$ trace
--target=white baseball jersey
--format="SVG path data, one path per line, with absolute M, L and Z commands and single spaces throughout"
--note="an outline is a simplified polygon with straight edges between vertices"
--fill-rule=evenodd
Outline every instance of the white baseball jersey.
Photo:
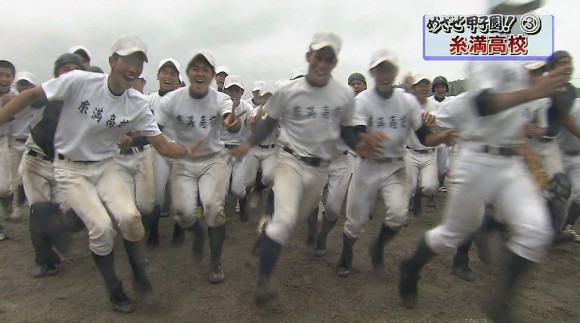
M 157 116 L 158 112 L 161 107 L 161 102 L 162 98 L 157 91 L 146 96 L 148 102 L 151 110 L 154 115 Z M 164 125 L 165 127 L 162 131 L 163 134 L 168 138 L 175 141 L 174 127 L 170 126 Z
M 392 96 L 388 99 L 381 98 L 374 90 L 361 92 L 356 98 L 356 110 L 352 122 L 352 126 L 366 126 L 366 132 L 369 133 L 380 131 L 385 133 L 388 137 L 381 149 L 380 158 L 392 158 L 403 157 L 405 154 L 405 146 L 403 143 L 409 138 L 410 134 L 419 129 L 423 125 L 422 114 L 422 110 L 416 98 L 400 89 L 394 89 Z
M 265 110 L 272 119 L 280 120 L 281 131 L 278 140 L 281 144 L 293 150 L 297 155 L 316 157 L 326 160 L 330 160 L 342 153 L 337 150 L 337 143 L 340 139 L 340 126 L 349 126 L 354 112 L 354 97 L 351 89 L 333 79 L 326 85 L 322 87 L 316 87 L 309 84 L 305 77 L 296 80 L 283 83 L 277 88 L 276 92 L 268 101 L 265 106 Z
M 161 134 L 154 117 L 144 96 L 134 89 L 129 89 L 119 96 L 114 95 L 109 91 L 107 83 L 108 74 L 101 74 L 82 71 L 72 71 L 59 77 L 43 83 L 42 87 L 49 100 L 60 100 L 64 101 L 55 135 L 55 152 L 73 160 L 86 161 L 98 161 L 112 157 L 116 151 L 118 140 L 130 131 L 141 131 L 144 136 L 155 136 Z
M 409 137 L 408 136 L 407 142 L 407 146 L 412 149 L 417 150 L 425 150 L 433 148 L 434 147 L 428 147 L 422 144 L 414 132 L 413 131 Z M 438 104 L 431 100 L 426 100 L 426 102 L 424 106 L 419 105 L 422 107 L 424 113 L 429 113 L 434 111 L 438 108 Z
M 244 101 L 252 107 L 255 108 L 261 106 L 258 104 L 259 105 L 255 104 L 254 105 L 253 98 L 251 98 Z
M 453 98 L 449 96 L 445 96 L 443 100 L 441 102 L 436 100 L 435 96 L 433 95 L 429 97 L 428 96 L 428 101 L 429 100 L 437 104 L 441 104 L 445 102 L 451 101 L 452 99 Z
M 522 62 L 493 62 L 473 62 L 469 64 L 471 79 L 470 77 L 471 91 L 458 96 L 453 100 L 443 103 L 435 112 L 437 125 L 447 128 L 454 128 L 459 130 L 461 147 L 466 147 L 471 142 L 483 143 L 494 146 L 510 146 L 521 142 L 521 135 L 524 124 L 532 121 L 533 115 L 533 102 L 520 105 L 489 116 L 480 116 L 474 101 L 475 97 L 484 89 L 494 89 L 492 93 L 502 93 L 515 91 L 527 88 L 529 81 L 529 74 L 523 67 Z
M 183 87 L 167 94 L 162 98 L 160 107 L 158 111 L 157 118 L 158 124 L 167 127 L 172 127 L 175 134 L 175 138 L 178 143 L 189 145 L 201 140 L 205 140 L 205 148 L 201 151 L 201 155 L 205 155 L 218 152 L 225 147 L 219 136 L 223 121 L 223 116 L 227 113 L 231 112 L 232 102 L 229 96 L 210 88 L 208 94 L 203 98 L 199 99 L 195 99 L 190 96 L 189 87 Z
M 279 135 L 280 129 L 279 125 L 278 127 L 277 125 L 276 129 L 269 134 L 266 139 L 259 143 L 259 145 L 268 146 L 275 144 Z M 259 110 L 259 106 L 257 107 L 256 107 L 251 111 L 250 116 L 256 116 Z M 268 115 L 264 114 L 263 118 L 264 118 Z
M 235 133 L 230 133 L 226 127 L 222 127 L 220 133 L 220 138 L 225 144 L 238 145 L 250 136 L 250 130 L 247 121 L 248 114 L 252 111 L 252 106 L 245 101 L 241 99 L 239 104 L 236 108 L 236 114 L 238 115 L 244 111 L 246 111 L 246 113 L 240 117 L 242 123 L 241 127 L 239 131 Z

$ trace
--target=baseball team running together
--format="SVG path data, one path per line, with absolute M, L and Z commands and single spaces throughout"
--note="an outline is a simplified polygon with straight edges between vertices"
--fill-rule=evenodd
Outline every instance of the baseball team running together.
M 278 296 L 270 281 L 279 257 L 298 222 L 307 221 L 307 244 L 318 258 L 326 255 L 327 237 L 340 218 L 344 202 L 346 217 L 342 231 L 342 251 L 336 265 L 336 274 L 345 278 L 351 274 L 354 245 L 363 233 L 379 194 L 387 211 L 369 250 L 373 270 L 382 271 L 385 245 L 407 224 L 408 211 L 420 215 L 424 202 L 431 208 L 436 191 L 448 192 L 441 223 L 419 238 L 415 252 L 400 263 L 398 289 L 404 307 L 414 308 L 418 301 L 418 278 L 423 267 L 437 254 L 448 248 L 457 248 L 452 271 L 464 280 L 474 280 L 466 255 L 475 240 L 482 262 L 489 262 L 486 238 L 491 229 L 507 231 L 505 263 L 496 296 L 483 308 L 492 321 L 505 322 L 517 319 L 511 305 L 521 278 L 533 264 L 539 262 L 557 235 L 580 243 L 574 225 L 580 213 L 580 102 L 570 82 L 573 58 L 567 51 L 556 51 L 547 61 L 473 61 L 468 64 L 468 92 L 448 98 L 449 85 L 445 77 L 406 76 L 403 89 L 394 86 L 400 70 L 394 53 L 385 48 L 372 52 L 368 72 L 375 86 L 368 89 L 365 75 L 353 72 L 345 85 L 332 78 L 342 45 L 341 37 L 331 32 L 315 33 L 306 52 L 307 71 L 293 71 L 291 79 L 271 84 L 254 81 L 251 100 L 243 100 L 244 81 L 216 63 L 210 51 L 194 51 L 184 70 L 175 58 L 162 59 L 158 66 L 159 91 L 145 96 L 143 66 L 148 61 L 146 44 L 137 36 L 123 36 L 112 44 L 109 75 L 90 63 L 90 51 L 78 45 L 55 59 L 54 78 L 40 84 L 30 72 L 18 72 L 8 60 L 0 60 L 0 172 L 0 206 L 7 219 L 15 222 L 29 215 L 30 235 L 35 254 L 34 278 L 57 274 L 70 244 L 70 233 L 87 228 L 92 259 L 103 277 L 113 311 L 129 313 L 135 310 L 114 267 L 114 239 L 119 232 L 132 270 L 136 296 L 148 306 L 159 304 L 147 275 L 145 247 L 159 247 L 159 217 L 170 215 L 175 220 L 171 244 L 179 247 L 191 232 L 193 260 L 201 261 L 207 240 L 210 257 L 207 281 L 220 284 L 225 278 L 221 257 L 226 232 L 225 199 L 230 193 L 242 222 L 246 222 L 262 197 L 266 202 L 253 252 L 260 258 L 253 298 L 262 307 Z M 522 14 L 539 8 L 541 1 L 492 0 L 489 7 L 489 14 Z M 0 226 L 0 241 L 9 237 Z

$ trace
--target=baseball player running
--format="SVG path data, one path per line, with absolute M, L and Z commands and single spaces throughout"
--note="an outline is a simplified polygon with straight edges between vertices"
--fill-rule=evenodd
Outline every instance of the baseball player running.
M 437 148 L 437 164 L 438 172 L 439 186 L 438 190 L 442 192 L 447 192 L 447 189 L 445 185 L 445 180 L 449 167 L 450 148 L 446 145 L 439 145 Z M 429 99 L 435 103 L 439 104 L 450 101 L 452 97 L 446 96 L 449 91 L 449 85 L 447 79 L 443 76 L 438 76 L 433 79 L 432 83 L 431 90 L 434 94 Z
M 248 154 L 244 156 L 239 163 L 238 170 L 233 175 L 231 188 L 232 192 L 240 201 L 240 217 L 242 222 L 246 222 L 249 218 L 248 207 L 250 193 L 248 189 L 256 180 L 254 187 L 260 186 L 264 188 L 270 186 L 273 182 L 277 151 L 276 141 L 279 133 L 277 128 L 261 142 L 249 150 Z M 260 99 L 263 104 L 253 109 L 248 116 L 248 124 L 251 130 L 255 131 L 257 125 L 264 120 L 267 116 L 264 110 L 264 105 L 269 100 L 273 93 L 269 86 L 264 85 L 259 91 Z M 257 178 L 258 168 L 262 168 L 262 174 Z M 271 193 L 267 200 L 272 202 L 273 197 Z
M 431 147 L 427 147 L 420 143 L 416 135 L 412 134 L 407 141 L 407 148 L 405 158 L 405 162 L 407 170 L 407 176 L 411 197 L 411 201 L 410 205 L 415 215 L 420 215 L 422 210 L 422 197 L 427 197 L 428 201 L 428 206 L 434 207 L 434 195 L 437 190 L 437 153 L 436 148 Z M 417 98 L 424 113 L 428 113 L 433 111 L 437 108 L 437 104 L 426 98 L 429 90 L 430 80 L 421 76 L 416 76 L 411 87 L 412 94 Z
M 155 151 L 153 151 L 153 166 L 155 189 L 155 203 L 153 211 L 145 222 L 145 229 L 150 231 L 147 241 L 147 245 L 153 248 L 157 247 L 159 243 L 158 223 L 161 216 L 161 206 L 165 198 L 170 200 L 170 196 L 167 184 L 170 176 L 172 160 L 164 157 Z M 172 58 L 164 58 L 159 63 L 157 77 L 159 84 L 159 91 L 147 95 L 147 100 L 154 115 L 157 115 L 161 105 L 161 100 L 165 95 L 174 90 L 181 87 L 180 76 L 180 63 L 176 60 Z M 183 241 L 184 236 L 181 228 L 175 223 L 173 244 L 178 244 Z M 172 126 L 162 129 L 163 134 L 170 140 L 174 140 L 175 136 L 172 132 Z
M 300 216 L 311 210 L 318 201 L 328 174 L 330 161 L 341 153 L 336 147 L 342 135 L 349 135 L 342 126 L 348 126 L 354 111 L 354 100 L 352 91 L 332 78 L 331 72 L 336 67 L 338 54 L 342 44 L 340 37 L 333 33 L 315 33 L 306 56 L 308 64 L 308 71 L 306 76 L 280 85 L 264 108 L 268 115 L 265 120 L 261 121 L 251 138 L 231 153 L 238 158 L 246 154 L 250 148 L 260 143 L 280 124 L 281 128 L 278 142 L 281 146 L 277 159 L 274 178 L 275 205 L 272 221 L 267 224 L 260 239 L 260 255 L 258 276 L 254 291 L 254 297 L 258 304 L 263 304 L 273 299 L 276 294 L 270 282 L 273 270 L 280 254 L 282 246 L 288 239 Z
M 343 277 L 350 276 L 353 256 L 353 247 L 363 230 L 364 226 L 369 220 L 369 215 L 378 193 L 381 193 L 387 210 L 377 238 L 370 247 L 371 262 L 376 271 L 382 270 L 384 245 L 394 237 L 407 220 L 409 193 L 404 160 L 405 144 L 411 133 L 415 132 L 420 142 L 428 146 L 434 146 L 452 137 L 453 132 L 449 131 L 433 134 L 428 130 L 427 125 L 433 125 L 432 115 L 422 112 L 416 97 L 394 88 L 394 82 L 399 70 L 395 56 L 388 49 L 379 49 L 371 55 L 370 72 L 375 81 L 375 89 L 363 92 L 356 97 L 356 109 L 352 124 L 360 137 L 372 138 L 374 145 L 371 153 L 365 153 L 364 149 L 369 147 L 363 142 L 357 143 L 357 152 L 363 157 L 355 163 L 347 197 L 346 218 L 343 234 L 343 249 L 336 267 L 336 274 Z
M 63 101 L 49 101 L 44 104 L 40 120 L 33 120 L 30 125 L 30 135 L 26 143 L 22 164 L 22 180 L 30 206 L 30 220 L 29 224 L 31 241 L 35 251 L 35 258 L 36 266 L 32 275 L 36 278 L 57 274 L 58 266 L 61 262 L 59 255 L 52 249 L 57 246 L 61 252 L 66 251 L 67 246 L 62 244 L 67 240 L 67 231 L 63 230 L 62 221 L 57 218 L 57 210 L 58 206 L 55 202 L 56 188 L 53 173 L 54 145 L 54 136 Z M 67 53 L 58 57 L 54 64 L 54 78 L 73 70 L 84 69 L 79 55 Z
M 193 53 L 185 71 L 191 86 L 173 91 L 163 98 L 157 117 L 158 124 L 170 129 L 175 136 L 176 143 L 192 144 L 199 140 L 204 142 L 198 158 L 182 158 L 173 162 L 170 184 L 174 219 L 180 227 L 193 233 L 193 251 L 195 260 L 199 262 L 203 255 L 203 247 L 205 243 L 204 227 L 201 220 L 195 217 L 198 192 L 200 196 L 208 229 L 210 251 L 211 255 L 208 279 L 210 283 L 220 283 L 226 278 L 220 262 L 225 234 L 225 217 L 224 210 L 225 198 L 228 182 L 226 162 L 222 156 L 224 145 L 219 136 L 223 123 L 231 133 L 239 131 L 241 124 L 232 101 L 229 96 L 209 87 L 215 76 L 215 60 L 209 52 L 201 51 Z
M 146 46 L 138 37 L 126 36 L 114 41 L 109 62 L 112 71 L 109 75 L 77 71 L 73 71 L 46 82 L 40 86 L 24 92 L 13 99 L 0 111 L 0 123 L 6 122 L 14 115 L 36 100 L 62 100 L 63 104 L 55 134 L 54 145 L 55 150 L 54 177 L 58 187 L 58 202 L 74 209 L 88 229 L 91 254 L 105 282 L 114 311 L 128 313 L 134 310 L 133 304 L 125 293 L 120 280 L 115 272 L 113 250 L 116 232 L 112 222 L 114 219 L 121 232 L 133 274 L 137 293 L 148 306 L 157 303 L 145 269 L 144 245 L 140 243 L 144 236 L 144 229 L 129 187 L 119 175 L 119 166 L 113 159 L 118 140 L 131 130 L 140 130 L 160 153 L 169 157 L 179 158 L 190 155 L 194 158 L 201 143 L 187 147 L 171 143 L 161 134 L 144 96 L 132 88 L 132 83 L 142 73 L 143 65 L 147 60 Z
M 519 154 L 523 126 L 530 120 L 524 103 L 551 95 L 564 85 L 566 80 L 563 70 L 557 70 L 544 76 L 532 86 L 528 86 L 528 75 L 520 62 L 500 61 L 485 62 L 474 62 L 469 65 L 469 81 L 471 92 L 440 107 L 436 112 L 438 122 L 441 126 L 458 129 L 460 135 L 458 156 L 454 164 L 453 181 L 442 224 L 424 234 L 413 256 L 401 262 L 398 289 L 406 307 L 412 308 L 416 306 L 418 294 L 417 287 L 419 273 L 423 266 L 438 253 L 449 247 L 456 247 L 481 225 L 483 212 L 473 213 L 485 203 L 491 203 L 497 212 L 494 216 L 509 227 L 512 235 L 507 243 L 508 251 L 507 267 L 503 274 L 497 293 L 486 308 L 486 313 L 492 320 L 501 322 L 514 320 L 511 305 L 517 283 L 533 261 L 538 263 L 551 241 L 552 233 L 547 212 L 539 191 L 533 182 Z M 490 14 L 525 13 L 538 7 L 541 1 L 523 1 L 495 1 L 490 2 Z M 511 77 L 498 77 L 498 75 L 508 75 Z
M 11 163 L 9 143 L 10 124 L 0 125 L 0 174 L 6 174 L 0 177 L 0 203 L 1 211 L 4 213 L 5 217 L 9 217 L 12 213 L 13 194 L 10 183 L 11 177 Z M 6 60 L 0 60 L 0 109 L 11 100 L 14 96 L 18 95 L 18 92 L 11 88 L 16 72 L 15 66 L 10 62 Z

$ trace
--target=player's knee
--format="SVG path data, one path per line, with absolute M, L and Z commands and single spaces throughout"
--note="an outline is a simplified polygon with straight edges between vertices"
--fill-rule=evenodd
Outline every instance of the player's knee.
M 408 210 L 406 206 L 400 205 L 392 205 L 390 209 L 387 212 L 386 219 L 384 223 L 388 226 L 394 230 L 398 230 L 402 226 L 406 225 L 408 218 Z
M 138 241 L 142 239 L 145 233 L 143 225 L 141 219 L 141 213 L 135 212 L 122 216 L 119 220 L 118 225 L 120 229 L 124 239 L 131 241 Z
M 107 219 L 109 221 L 101 221 L 93 222 L 88 229 L 89 233 L 89 247 L 91 251 L 98 255 L 106 255 L 110 253 L 113 249 L 114 245 L 114 239 L 116 235 L 116 231 L 114 229 L 111 221 Z

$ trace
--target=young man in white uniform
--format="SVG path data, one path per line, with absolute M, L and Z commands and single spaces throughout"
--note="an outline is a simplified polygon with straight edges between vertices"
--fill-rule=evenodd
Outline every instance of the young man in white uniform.
M 10 216 L 12 212 L 12 207 L 13 195 L 10 189 L 10 180 L 11 166 L 9 145 L 8 138 L 10 128 L 9 124 L 2 124 L 0 127 L 0 173 L 5 175 L 0 177 L 0 208 L 5 217 Z M 14 65 L 10 62 L 6 60 L 0 60 L 0 109 L 16 95 L 18 94 L 12 87 L 12 85 L 16 72 Z M 0 225 L 0 241 L 5 239 L 3 228 Z
M 155 192 L 155 204 L 152 212 L 145 222 L 145 229 L 149 231 L 149 235 L 147 241 L 147 245 L 154 248 L 158 246 L 159 240 L 158 225 L 162 210 L 162 203 L 166 200 L 170 200 L 170 193 L 167 185 L 169 181 L 171 169 L 172 159 L 164 157 L 155 151 L 153 151 L 153 165 Z M 154 115 L 157 115 L 161 105 L 162 98 L 169 93 L 181 87 L 180 74 L 180 63 L 176 60 L 172 58 L 164 58 L 159 63 L 158 68 L 157 79 L 159 83 L 159 91 L 147 95 L 147 100 Z M 172 126 L 162 130 L 163 134 L 170 140 L 174 140 L 175 136 L 171 131 Z M 176 224 L 174 227 L 177 241 L 184 237 L 181 228 Z
M 410 197 L 404 160 L 405 152 L 405 144 L 411 134 L 415 133 L 424 145 L 435 146 L 452 136 L 451 131 L 433 134 L 426 128 L 434 123 L 430 115 L 423 112 L 417 100 L 414 96 L 394 87 L 394 81 L 399 71 L 396 57 L 388 49 L 379 49 L 372 54 L 369 70 L 375 81 L 375 87 L 359 94 L 356 98 L 356 109 L 352 123 L 360 137 L 371 136 L 377 138 L 377 145 L 371 157 L 363 156 L 355 164 L 347 198 L 346 213 L 347 220 L 343 232 L 343 249 L 336 267 L 336 274 L 343 277 L 350 276 L 353 256 L 353 246 L 362 233 L 378 194 L 382 194 L 386 209 L 385 219 L 381 224 L 378 237 L 370 247 L 371 262 L 376 271 L 382 270 L 384 249 L 385 244 L 397 234 L 402 226 L 407 223 L 408 203 Z M 357 146 L 357 152 L 361 151 Z
M 171 129 L 177 143 L 191 144 L 201 140 L 204 144 L 197 159 L 184 158 L 173 161 L 171 179 L 172 213 L 179 227 L 194 232 L 193 249 L 195 260 L 200 261 L 203 254 L 203 246 L 205 242 L 204 228 L 201 219 L 197 219 L 195 215 L 198 193 L 201 200 L 208 229 L 210 251 L 211 255 L 208 279 L 210 283 L 221 283 L 225 278 L 221 265 L 221 257 L 225 232 L 225 215 L 224 210 L 225 196 L 228 183 L 227 165 L 222 155 L 224 145 L 219 136 L 223 123 L 232 133 L 240 130 L 240 122 L 229 96 L 210 87 L 215 77 L 215 64 L 213 56 L 205 51 L 194 52 L 187 66 L 186 71 L 191 86 L 173 91 L 163 98 L 157 117 L 158 125 Z
M 112 220 L 113 218 L 121 232 L 136 284 L 137 291 L 147 304 L 156 303 L 145 268 L 144 245 L 140 243 L 144 236 L 144 229 L 129 187 L 118 174 L 120 170 L 118 165 L 113 159 L 118 142 L 128 131 L 139 130 L 161 154 L 173 157 L 195 156 L 199 143 L 195 146 L 187 147 L 171 143 L 161 134 L 144 96 L 132 88 L 132 83 L 142 73 L 143 65 L 147 60 L 146 46 L 138 37 L 126 36 L 114 41 L 109 59 L 111 74 L 100 74 L 81 71 L 73 71 L 45 83 L 38 87 L 24 92 L 9 102 L 0 112 L 0 123 L 4 123 L 35 100 L 62 100 L 63 104 L 54 140 L 55 154 L 54 175 L 58 188 L 58 201 L 65 206 L 73 208 L 87 227 L 89 234 L 89 246 L 94 260 L 105 282 L 114 311 L 128 313 L 134 310 L 132 303 L 125 293 L 121 283 L 115 272 L 113 250 L 116 232 Z
M 410 206 L 415 215 L 420 215 L 422 211 L 422 197 L 428 198 L 428 206 L 434 207 L 434 196 L 438 187 L 437 164 L 437 149 L 433 147 L 427 147 L 420 143 L 416 135 L 412 134 L 407 141 L 405 161 L 407 169 L 407 176 L 411 197 L 411 201 Z M 437 104 L 426 98 L 429 90 L 430 80 L 421 76 L 417 76 L 414 81 L 411 88 L 412 92 L 419 102 L 424 113 L 432 112 L 437 109 Z
M 517 61 L 492 61 L 488 62 L 474 62 L 469 65 L 470 92 L 440 107 L 436 113 L 438 124 L 444 127 L 457 129 L 460 135 L 459 144 L 460 148 L 453 170 L 453 184 L 448 198 L 442 223 L 425 234 L 412 257 L 401 262 L 398 288 L 405 307 L 412 308 L 416 306 L 418 294 L 417 287 L 419 272 L 429 260 L 444 249 L 456 247 L 468 238 L 482 223 L 484 212 L 474 212 L 487 203 L 492 204 L 497 212 L 494 216 L 511 230 L 511 237 L 507 243 L 508 251 L 507 268 L 498 287 L 498 291 L 485 311 L 492 320 L 503 322 L 515 319 L 510 307 L 516 285 L 530 264 L 540 260 L 552 239 L 552 235 L 547 210 L 540 194 L 519 154 L 523 127 L 531 119 L 524 103 L 551 95 L 564 85 L 566 80 L 562 70 L 545 75 L 532 86 L 528 86 L 529 76 L 522 63 Z M 542 1 L 501 1 L 495 0 L 490 2 L 490 14 L 522 14 L 537 8 Z
M 30 205 L 30 217 L 29 224 L 31 241 L 35 251 L 35 260 L 36 266 L 32 275 L 38 278 L 59 273 L 58 266 L 61 262 L 59 255 L 52 248 L 58 247 L 60 252 L 65 252 L 68 245 L 61 244 L 71 242 L 67 240 L 68 230 L 64 226 L 64 219 L 57 217 L 58 205 L 55 200 L 56 192 L 56 186 L 53 173 L 54 145 L 54 136 L 63 102 L 59 101 L 44 102 L 42 109 L 38 109 L 41 117 L 30 122 L 30 135 L 26 141 L 24 155 L 22 159 L 22 179 L 27 198 Z M 58 57 L 54 64 L 54 78 L 70 71 L 83 68 L 81 58 L 75 54 L 67 53 Z
M 278 128 L 256 146 L 251 148 L 247 155 L 238 162 L 238 170 L 233 174 L 232 179 L 231 190 L 234 195 L 239 198 L 240 204 L 240 218 L 243 223 L 249 220 L 248 206 L 249 192 L 247 188 L 251 186 L 258 187 L 262 190 L 273 183 L 274 171 L 276 163 L 276 154 L 277 156 L 276 142 L 279 132 Z M 264 85 L 259 91 L 260 101 L 264 103 L 253 109 L 249 114 L 247 119 L 249 128 L 253 131 L 260 122 L 268 116 L 264 110 L 264 105 L 273 94 L 269 86 Z M 261 174 L 257 177 L 259 169 L 261 169 Z
M 12 220 L 20 220 L 24 218 L 28 215 L 28 209 L 24 203 L 26 199 L 21 177 L 20 166 L 25 147 L 25 143 L 30 132 L 29 127 L 31 122 L 38 115 L 39 109 L 43 105 L 42 101 L 34 103 L 22 112 L 18 113 L 10 123 L 9 145 L 10 149 L 10 154 L 11 172 L 10 176 L 11 180 L 11 190 L 13 193 L 13 198 L 12 213 L 8 218 Z M 23 71 L 17 73 L 15 79 L 16 88 L 19 93 L 35 87 L 38 83 L 35 76 L 31 73 Z
M 449 167 L 450 147 L 444 144 L 437 147 L 437 164 L 438 172 L 439 186 L 438 190 L 442 192 L 447 192 L 447 188 L 445 186 L 445 180 Z M 447 102 L 452 98 L 446 95 L 449 91 L 449 87 L 447 79 L 443 76 L 438 76 L 433 79 L 431 90 L 434 95 L 428 98 L 435 103 L 440 104 Z
M 250 139 L 232 153 L 239 158 L 248 152 L 251 147 L 260 143 L 280 124 L 281 128 L 278 142 L 281 146 L 277 160 L 274 178 L 275 207 L 272 221 L 266 225 L 260 240 L 260 256 L 258 276 L 254 292 L 255 300 L 261 304 L 273 299 L 276 294 L 270 283 L 271 275 L 281 251 L 282 245 L 286 243 L 292 230 L 298 222 L 301 215 L 307 214 L 319 200 L 326 179 L 328 175 L 330 161 L 341 153 L 337 148 L 337 144 L 341 139 L 341 126 L 349 126 L 354 110 L 354 99 L 352 90 L 332 78 L 331 72 L 336 67 L 338 55 L 342 44 L 341 39 L 333 33 L 315 33 L 307 54 L 308 72 L 305 77 L 284 83 L 277 88 L 273 96 L 265 106 L 265 112 L 269 115 L 260 124 Z

